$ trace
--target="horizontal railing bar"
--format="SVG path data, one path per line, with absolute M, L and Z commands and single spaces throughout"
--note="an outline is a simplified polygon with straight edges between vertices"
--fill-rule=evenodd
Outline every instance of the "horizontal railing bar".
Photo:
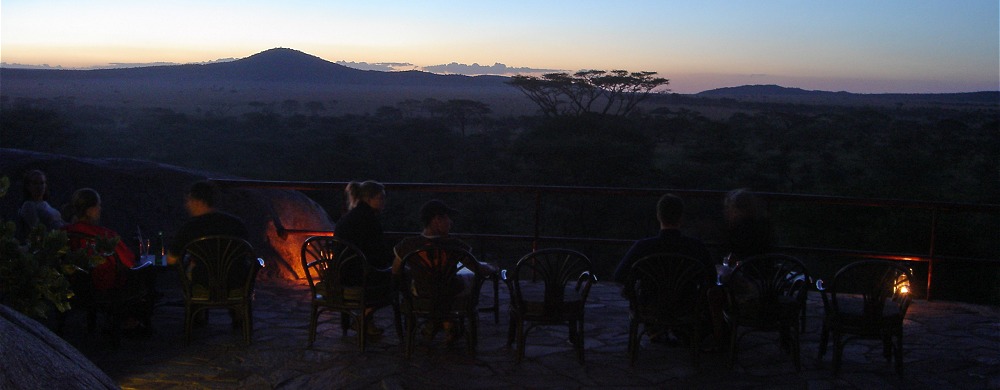
M 658 196 L 669 192 L 684 196 L 708 198 L 722 198 L 728 191 L 702 190 L 596 187 L 541 186 L 513 185 L 418 183 L 382 183 L 388 189 L 395 191 L 429 192 L 482 193 L 524 193 L 569 194 L 596 196 L 616 195 L 621 196 Z M 763 192 L 754 192 L 760 197 L 775 201 L 877 207 L 932 209 L 947 211 L 966 211 L 1000 213 L 1000 204 L 991 204 L 927 201 L 886 198 L 867 198 Z M 298 190 L 302 191 L 319 190 L 331 190 L 342 191 L 347 182 L 266 181 L 256 180 L 210 179 L 222 187 L 231 187 Z
M 560 242 L 628 246 L 634 243 L 635 239 L 617 239 L 572 237 L 544 236 L 537 237 L 524 235 L 492 234 L 460 233 L 451 233 L 453 237 L 470 240 L 517 241 L 531 242 L 535 241 L 548 242 Z M 930 256 L 920 254 L 853 250 L 835 248 L 778 246 L 777 251 L 860 257 L 896 261 L 927 262 L 931 261 Z M 958 262 L 969 262 L 993 264 L 1000 264 L 1000 259 L 977 258 L 952 256 L 934 256 L 933 261 Z M 289 234 L 306 235 L 332 236 L 334 231 L 324 230 L 312 230 L 286 229 L 285 232 Z M 391 231 L 384 234 L 393 237 L 403 237 L 415 235 L 419 232 L 405 232 Z M 708 247 L 722 247 L 720 243 L 706 242 Z

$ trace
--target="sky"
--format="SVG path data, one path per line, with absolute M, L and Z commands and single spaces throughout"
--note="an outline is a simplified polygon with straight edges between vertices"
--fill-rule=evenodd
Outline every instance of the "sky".
M 0 0 L 0 59 L 6 66 L 19 65 L 83 68 L 161 63 L 193 63 L 242 58 L 276 47 L 292 48 L 334 62 L 366 69 L 424 70 L 433 72 L 510 74 L 557 71 L 573 72 L 585 69 L 651 71 L 669 79 L 672 92 L 687 93 L 740 85 L 773 84 L 806 89 L 863 93 L 938 93 L 1000 90 L 1000 0 L 620 0 L 616 1 L 508 0 L 415 1 L 263 0 L 173 0 L 169 1 L 101 0 Z

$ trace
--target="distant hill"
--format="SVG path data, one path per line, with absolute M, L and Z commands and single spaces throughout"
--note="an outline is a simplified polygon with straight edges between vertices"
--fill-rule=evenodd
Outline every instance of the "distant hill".
M 5 82 L 28 81 L 86 81 L 115 80 L 196 83 L 228 81 L 238 82 L 300 83 L 311 84 L 374 85 L 416 86 L 501 86 L 506 78 L 495 76 L 442 75 L 418 71 L 390 72 L 358 70 L 334 63 L 296 50 L 285 48 L 274 48 L 235 61 L 204 64 L 169 65 L 129 68 L 86 70 L 0 68 L 0 79 Z
M 717 98 L 730 98 L 740 100 L 757 100 L 819 102 L 864 102 L 887 101 L 957 103 L 1000 104 L 1000 91 L 989 91 L 962 93 L 921 94 L 901 94 L 897 93 L 875 94 L 858 94 L 841 91 L 836 92 L 809 90 L 771 85 L 746 85 L 742 86 L 721 88 L 701 92 L 694 95 L 698 97 Z

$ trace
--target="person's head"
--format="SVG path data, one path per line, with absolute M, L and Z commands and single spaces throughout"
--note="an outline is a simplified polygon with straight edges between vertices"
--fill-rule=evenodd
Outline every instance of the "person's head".
M 25 200 L 39 201 L 48 199 L 47 177 L 41 170 L 31 170 L 24 173 L 23 178 L 23 195 Z
M 679 226 L 683 213 L 684 205 L 682 199 L 676 195 L 668 193 L 669 194 L 662 195 L 657 204 L 657 217 L 661 227 L 675 227 Z
M 357 200 L 365 203 L 372 208 L 380 212 L 384 208 L 385 202 L 385 195 L 386 197 L 384 186 L 378 182 L 369 180 L 361 183 L 358 186 Z
M 360 183 L 355 181 L 351 181 L 345 186 L 344 193 L 345 200 L 347 211 L 353 209 L 357 204 L 358 200 L 360 196 Z
M 73 193 L 70 203 L 73 215 L 73 220 L 77 222 L 84 222 L 94 224 L 98 224 L 101 216 L 101 199 L 99 194 L 94 190 L 90 188 L 82 188 Z
M 193 216 L 198 216 L 207 213 L 214 209 L 216 200 L 218 194 L 218 190 L 213 182 L 207 181 L 198 181 L 191 185 L 186 196 L 185 205 L 189 213 Z
M 741 188 L 730 191 L 726 196 L 724 200 L 724 210 L 725 216 L 728 222 L 733 222 L 741 219 L 766 218 L 766 212 L 758 197 L 749 190 L 745 188 Z
M 450 232 L 452 225 L 450 214 L 457 211 L 449 207 L 441 200 L 434 199 L 427 202 L 421 207 L 420 214 L 421 222 L 423 225 L 425 233 L 438 236 L 446 235 Z

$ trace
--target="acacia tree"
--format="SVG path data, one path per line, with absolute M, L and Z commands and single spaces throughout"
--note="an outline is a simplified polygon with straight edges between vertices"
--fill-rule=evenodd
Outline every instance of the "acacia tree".
M 590 113 L 598 113 L 606 115 L 625 116 L 632 112 L 641 101 L 647 98 L 654 89 L 669 84 L 669 79 L 655 77 L 656 72 L 629 72 L 625 70 L 587 70 L 577 72 L 571 75 L 567 73 L 553 73 L 545 74 L 540 77 L 535 76 L 517 75 L 512 77 L 508 84 L 517 88 L 538 106 L 544 116 L 578 116 Z
M 477 101 L 465 99 L 453 99 L 447 101 L 442 108 L 447 118 L 455 122 L 458 126 L 462 135 L 465 136 L 467 127 L 474 121 L 481 121 L 492 111 L 487 104 Z

